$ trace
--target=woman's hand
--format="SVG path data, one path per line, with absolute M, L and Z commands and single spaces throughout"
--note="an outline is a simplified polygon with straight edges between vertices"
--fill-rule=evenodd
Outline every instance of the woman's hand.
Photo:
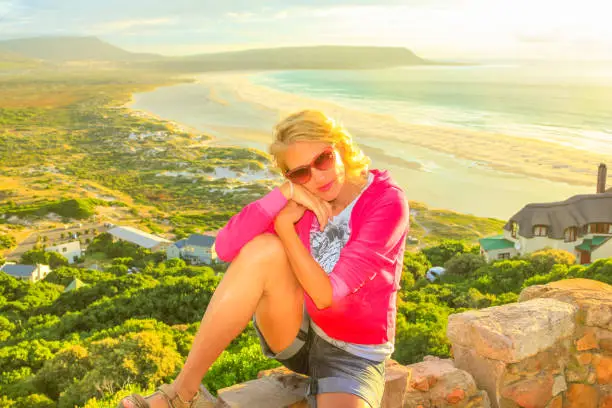
M 319 222 L 321 230 L 323 230 L 332 215 L 332 211 L 331 204 L 328 202 L 319 198 L 302 186 L 294 184 L 293 187 L 293 198 L 290 200 L 314 212 Z M 290 190 L 289 181 L 281 186 L 281 190 L 286 198 L 290 197 Z M 301 218 L 300 216 L 295 222 Z
M 292 226 L 301 219 L 305 212 L 307 208 L 290 199 L 283 209 L 282 209 L 276 217 L 274 222 L 275 230 L 277 231 L 284 226 L 288 225 Z

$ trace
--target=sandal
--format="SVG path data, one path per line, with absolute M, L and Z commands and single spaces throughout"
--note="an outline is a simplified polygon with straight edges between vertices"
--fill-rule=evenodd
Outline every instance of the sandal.
M 163 396 L 168 404 L 168 408 L 213 408 L 215 403 L 213 398 L 203 385 L 200 385 L 200 389 L 192 399 L 188 401 L 184 401 L 178 394 L 170 384 L 164 384 L 157 388 L 157 391 L 145 398 L 138 394 L 132 394 L 120 401 L 117 408 L 126 408 L 122 401 L 127 400 L 131 401 L 135 408 L 150 408 L 148 401 L 146 400 L 158 394 Z

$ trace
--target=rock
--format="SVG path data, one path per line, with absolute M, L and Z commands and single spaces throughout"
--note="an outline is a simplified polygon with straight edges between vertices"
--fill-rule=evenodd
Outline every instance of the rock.
M 455 367 L 452 360 L 448 359 L 430 359 L 427 361 L 406 366 L 411 370 L 412 376 L 409 389 L 404 402 L 404 407 L 415 407 L 420 404 L 426 407 L 439 407 L 443 408 L 450 407 L 459 406 L 463 407 L 473 397 L 482 395 L 476 387 L 474 379 L 466 372 Z M 477 402 L 471 404 L 475 407 L 479 406 Z M 484 401 L 481 406 L 487 406 Z
M 562 408 L 563 401 L 562 396 L 558 396 L 554 398 L 553 398 L 546 408 Z
M 466 395 L 464 390 L 457 388 L 456 388 L 451 391 L 446 397 L 446 401 L 451 404 L 457 404 L 465 399 Z
M 595 367 L 595 371 L 597 376 L 597 380 L 598 384 L 606 385 L 607 384 L 612 384 L 612 357 L 602 356 Z
M 293 373 L 288 375 L 283 375 L 279 374 L 262 376 L 261 378 L 222 389 L 218 391 L 217 407 L 247 408 L 277 408 L 286 407 L 303 401 L 306 394 L 307 384 L 307 377 Z
M 592 359 L 592 353 L 580 353 L 579 355 L 578 353 L 577 360 L 578 362 L 583 365 L 586 365 L 590 363 Z
M 552 395 L 555 396 L 558 394 L 567 390 L 567 384 L 564 376 L 555 376 L 552 391 Z
M 526 288 L 522 291 L 519 297 L 519 302 L 528 301 L 535 298 L 547 298 L 559 300 L 573 305 L 579 308 L 581 316 L 584 316 L 584 324 L 588 326 L 594 326 L 603 328 L 608 330 L 612 330 L 612 286 L 601 282 L 584 279 L 567 279 L 561 281 L 553 282 L 546 285 L 537 285 Z
M 576 349 L 579 351 L 583 351 L 590 350 L 598 348 L 598 343 L 597 339 L 593 330 L 588 330 L 581 338 L 576 341 Z
M 386 373 L 386 379 L 385 388 L 381 405 L 381 408 L 402 408 L 404 405 L 404 401 L 405 395 L 409 387 L 409 383 L 411 378 L 411 370 L 408 368 L 392 360 L 388 360 L 385 367 Z
M 570 384 L 568 391 L 566 394 L 566 404 L 563 408 L 597 408 L 598 402 L 598 395 L 597 390 L 593 387 L 588 385 L 582 384 Z
M 450 315 L 448 324 L 447 335 L 453 346 L 458 345 L 475 350 L 480 356 L 508 363 L 514 363 L 552 347 L 559 339 L 572 336 L 575 328 L 574 319 L 577 308 L 567 303 L 551 299 L 535 299 L 529 301 Z
M 465 408 L 491 408 L 491 404 L 488 395 L 485 390 L 480 390 L 476 395 L 470 398 Z
M 526 408 L 545 408 L 548 402 L 554 394 L 552 393 L 554 381 L 551 374 L 543 374 L 534 378 L 530 378 L 513 383 L 503 388 L 500 394 L 507 399 L 514 401 L 520 406 Z
M 453 350 L 455 357 L 455 363 L 456 367 L 470 373 L 479 388 L 486 391 L 494 407 L 499 407 L 499 399 L 498 392 L 501 386 L 503 377 L 506 372 L 507 364 L 500 361 L 486 358 L 479 355 L 473 349 L 453 344 Z

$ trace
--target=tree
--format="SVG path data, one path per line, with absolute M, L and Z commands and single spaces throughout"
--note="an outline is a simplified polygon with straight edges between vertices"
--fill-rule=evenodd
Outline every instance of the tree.
M 28 251 L 27 251 L 22 255 L 21 260 L 22 264 L 32 265 L 41 264 L 47 264 L 47 255 L 46 251 L 33 249 Z
M 4 249 L 2 248 L 8 249 L 12 248 L 16 243 L 15 238 L 9 235 L 1 234 L 0 235 L 0 249 Z
M 469 253 L 462 253 L 454 256 L 444 264 L 445 269 L 448 274 L 461 276 L 466 277 L 470 275 L 482 266 L 486 264 L 486 262 L 482 256 Z
M 186 267 L 186 265 L 185 261 L 179 258 L 173 258 L 175 259 L 170 259 L 165 261 L 165 264 L 166 268 L 182 268 Z
M 58 407 L 71 408 L 75 406 L 81 406 L 93 397 L 102 398 L 106 395 L 112 395 L 121 389 L 126 383 L 135 383 L 145 387 L 155 386 L 171 380 L 182 363 L 182 357 L 177 351 L 172 337 L 169 333 L 156 331 L 144 331 L 139 333 L 129 333 L 119 338 L 106 338 L 102 340 L 93 342 L 88 348 L 93 369 L 89 370 L 81 380 L 74 383 L 66 389 L 59 399 Z
M 34 380 L 34 384 L 38 390 L 46 395 L 53 400 L 57 400 L 62 392 L 70 386 L 76 380 L 82 379 L 84 375 L 93 368 L 89 356 L 87 349 L 80 345 L 74 345 L 57 353 L 53 359 L 46 361 L 43 367 L 37 372 Z
M 470 252 L 471 248 L 467 246 L 463 242 L 455 240 L 444 240 L 439 245 L 432 247 L 423 249 L 422 251 L 433 266 L 442 266 L 450 259 L 454 256 L 466 252 Z
M 549 273 L 555 264 L 560 264 L 570 266 L 575 264 L 576 258 L 573 254 L 568 251 L 548 248 L 547 248 L 533 252 L 525 258 L 530 261 L 534 268 L 534 273 L 543 275 Z
M 127 266 L 123 264 L 115 264 L 106 269 L 106 272 L 108 272 L 116 276 L 122 276 L 127 275 L 128 271 L 128 266 Z
M 56 252 L 47 252 L 43 250 L 29 250 L 23 254 L 21 259 L 21 263 L 30 265 L 43 264 L 48 265 L 52 268 L 56 268 L 68 265 L 68 260 L 62 255 Z
M 47 262 L 50 267 L 54 269 L 59 267 L 62 266 L 66 266 L 69 264 L 67 258 L 65 257 L 61 254 L 56 252 L 46 252 L 47 256 Z

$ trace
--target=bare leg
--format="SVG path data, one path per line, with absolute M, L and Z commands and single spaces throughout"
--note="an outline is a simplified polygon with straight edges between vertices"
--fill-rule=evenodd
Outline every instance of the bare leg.
M 324 393 L 317 395 L 317 407 L 322 408 L 334 408 L 338 407 L 349 408 L 370 408 L 370 405 L 366 401 L 355 395 L 346 393 Z
M 255 312 L 260 329 L 272 350 L 277 352 L 291 344 L 298 332 L 302 320 L 303 292 L 291 269 L 283 246 L 278 237 L 270 234 L 262 234 L 251 241 L 245 246 L 231 264 L 213 295 L 204 315 L 184 366 L 174 382 L 175 388 L 184 400 L 191 399 L 196 392 L 205 374 L 220 354 L 238 334 L 243 331 Z M 167 406 L 162 397 L 147 400 L 152 408 L 163 408 Z M 126 401 L 126 407 L 131 406 Z

